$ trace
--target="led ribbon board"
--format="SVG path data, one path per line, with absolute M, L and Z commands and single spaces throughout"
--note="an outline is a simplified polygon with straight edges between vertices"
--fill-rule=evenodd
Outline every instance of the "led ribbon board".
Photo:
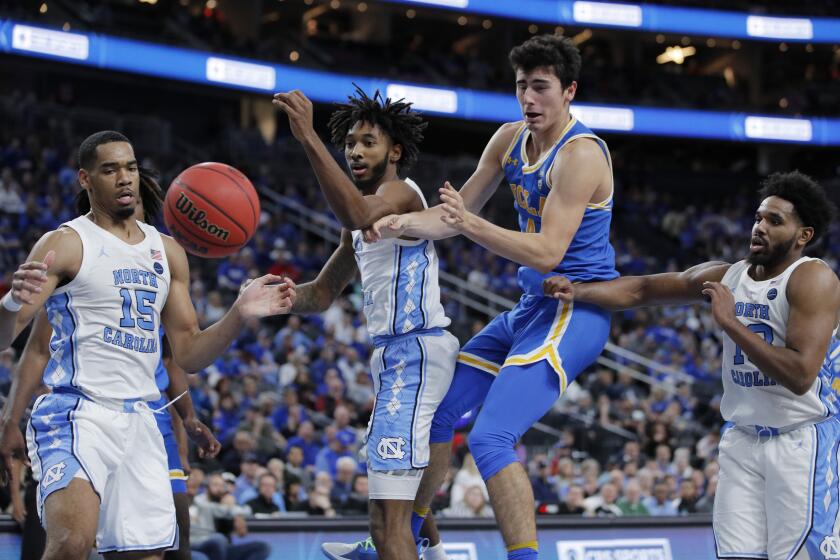
M 512 87 L 510 94 L 398 82 L 381 78 L 346 75 L 221 55 L 92 33 L 67 32 L 0 19 L 0 53 L 49 59 L 55 61 L 264 94 L 299 88 L 315 101 L 328 103 L 344 101 L 353 91 L 353 81 L 369 92 L 378 89 L 393 98 L 404 98 L 414 103 L 416 108 L 430 115 L 491 122 L 517 121 L 522 118 Z M 788 118 L 775 116 L 634 106 L 574 103 L 571 111 L 584 123 L 596 130 L 605 132 L 755 142 L 782 142 L 824 146 L 840 146 L 840 118 Z
M 489 0 L 385 0 L 391 3 L 449 9 L 464 13 L 500 17 L 536 23 L 608 27 L 659 33 L 675 33 L 704 36 L 773 41 L 828 43 L 840 43 L 840 18 L 814 17 L 781 17 L 757 15 L 741 12 L 644 4 L 634 4 L 580 0 L 521 0 L 511 1 Z

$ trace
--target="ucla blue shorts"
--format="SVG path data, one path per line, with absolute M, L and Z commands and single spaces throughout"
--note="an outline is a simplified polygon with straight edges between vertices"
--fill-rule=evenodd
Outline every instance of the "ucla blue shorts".
M 173 493 L 186 493 L 186 483 L 187 477 L 183 470 L 183 466 L 181 462 L 177 441 L 175 437 L 170 413 L 167 409 L 163 409 L 169 402 L 167 396 L 163 396 L 158 400 L 147 403 L 152 410 L 159 410 L 154 415 L 163 438 L 167 457 L 170 481 Z
M 599 307 L 579 302 L 565 303 L 553 298 L 524 294 L 513 309 L 502 313 L 495 318 L 463 347 L 458 358 L 458 362 L 496 376 L 503 367 L 545 362 L 558 375 L 561 395 L 576 377 L 600 355 L 608 338 L 610 326 L 610 313 Z

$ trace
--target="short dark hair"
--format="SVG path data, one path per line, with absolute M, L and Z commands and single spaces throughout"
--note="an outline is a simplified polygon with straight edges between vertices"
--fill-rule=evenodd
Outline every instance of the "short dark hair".
M 397 164 L 399 172 L 409 168 L 416 162 L 419 153 L 418 145 L 423 139 L 423 131 L 428 125 L 417 111 L 412 110 L 412 104 L 402 99 L 393 102 L 390 98 L 383 98 L 379 90 L 375 92 L 373 97 L 369 97 L 360 87 L 354 84 L 356 94 L 348 97 L 348 104 L 338 104 L 328 123 L 332 143 L 342 147 L 348 132 L 355 124 L 360 121 L 379 126 L 382 131 L 387 134 L 393 143 L 402 145 L 402 156 Z
M 509 56 L 510 63 L 514 70 L 521 69 L 526 73 L 543 66 L 552 68 L 564 89 L 570 86 L 572 82 L 578 80 L 582 62 L 580 53 L 577 47 L 571 39 L 567 37 L 547 34 L 533 37 L 511 50 Z
M 836 215 L 837 209 L 823 188 L 814 179 L 798 171 L 772 174 L 765 179 L 759 192 L 760 199 L 763 200 L 771 196 L 776 196 L 790 202 L 794 207 L 795 212 L 803 226 L 814 228 L 814 235 L 809 243 L 816 242 L 826 231 Z
M 131 144 L 130 140 L 124 135 L 118 132 L 109 130 L 94 133 L 87 137 L 80 145 L 78 152 L 78 164 L 80 168 L 88 169 L 94 164 L 96 157 L 96 148 L 103 144 L 114 142 L 125 142 Z

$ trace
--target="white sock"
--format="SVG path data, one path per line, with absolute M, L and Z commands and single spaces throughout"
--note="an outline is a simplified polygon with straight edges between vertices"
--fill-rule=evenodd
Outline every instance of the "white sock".
M 448 557 L 444 549 L 443 543 L 439 542 L 437 545 L 430 547 L 424 552 L 423 559 L 426 560 L 448 560 Z

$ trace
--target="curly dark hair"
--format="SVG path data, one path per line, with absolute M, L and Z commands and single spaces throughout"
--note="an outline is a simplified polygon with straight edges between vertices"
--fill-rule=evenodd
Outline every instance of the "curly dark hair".
M 360 87 L 355 85 L 355 95 L 349 96 L 347 104 L 337 104 L 337 110 L 332 114 L 328 123 L 331 135 L 331 141 L 337 146 L 342 147 L 349 130 L 359 121 L 379 126 L 394 144 L 402 145 L 402 155 L 397 164 L 399 173 L 416 163 L 419 152 L 418 144 L 423 140 L 423 131 L 428 125 L 417 111 L 411 109 L 412 104 L 402 99 L 393 102 L 390 98 L 383 98 L 379 90 L 370 98 Z
M 775 196 L 791 202 L 800 221 L 805 227 L 810 227 L 814 229 L 814 235 L 809 243 L 814 243 L 823 235 L 837 214 L 837 209 L 823 188 L 810 177 L 798 171 L 783 173 L 774 173 L 765 179 L 759 192 L 760 200 Z
M 577 47 L 571 39 L 567 37 L 546 34 L 533 37 L 511 50 L 509 54 L 509 61 L 514 70 L 521 69 L 526 72 L 543 66 L 552 68 L 564 89 L 570 86 L 572 82 L 578 80 L 582 62 L 580 53 Z

